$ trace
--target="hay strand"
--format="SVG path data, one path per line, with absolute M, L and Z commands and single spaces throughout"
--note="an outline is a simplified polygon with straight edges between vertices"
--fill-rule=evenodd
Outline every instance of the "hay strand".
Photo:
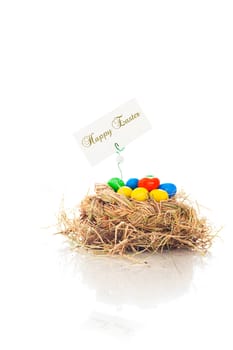
M 176 249 L 183 248 L 204 253 L 210 248 L 214 235 L 205 218 L 199 218 L 197 211 L 184 193 L 179 194 L 166 201 L 156 203 L 153 199 L 142 202 L 127 198 L 115 192 L 106 185 L 99 184 L 95 186 L 95 194 L 86 196 L 82 201 L 79 208 L 75 208 L 69 215 L 64 209 L 61 209 L 58 220 L 59 232 L 67 237 L 74 243 L 76 247 L 83 247 L 94 252 L 113 255 L 125 255 L 129 253 L 137 254 L 145 252 L 161 252 L 166 249 Z

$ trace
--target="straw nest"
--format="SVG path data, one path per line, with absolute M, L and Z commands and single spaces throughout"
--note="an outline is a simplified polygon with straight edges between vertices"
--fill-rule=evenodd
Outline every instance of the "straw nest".
M 182 248 L 205 253 L 211 245 L 214 236 L 211 228 L 207 223 L 205 218 L 200 218 L 192 203 L 188 201 L 187 196 L 183 193 L 178 194 L 167 201 L 155 202 L 153 199 L 142 202 L 127 198 L 115 192 L 106 185 L 99 184 L 95 186 L 95 194 L 86 196 L 78 207 L 68 214 L 63 208 L 59 215 L 59 233 L 65 235 L 74 243 L 76 247 L 83 247 L 90 250 L 104 254 L 117 255 L 125 255 L 129 253 L 133 253 L 138 254 L 146 251 L 157 252 L 174 249 Z

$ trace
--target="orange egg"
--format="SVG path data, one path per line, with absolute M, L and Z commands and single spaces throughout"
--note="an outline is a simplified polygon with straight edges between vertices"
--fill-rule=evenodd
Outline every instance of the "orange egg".
M 151 191 L 159 187 L 160 183 L 160 180 L 158 178 L 152 177 L 145 177 L 147 178 L 143 178 L 138 181 L 138 187 L 142 187 L 145 188 L 149 191 Z

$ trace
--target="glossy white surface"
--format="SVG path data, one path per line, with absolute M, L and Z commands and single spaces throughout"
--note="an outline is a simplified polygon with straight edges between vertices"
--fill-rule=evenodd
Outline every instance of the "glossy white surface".
M 161 348 L 168 349 L 178 343 L 180 349 L 201 347 L 206 348 L 222 347 L 229 350 L 232 344 L 231 337 L 232 289 L 231 277 L 232 273 L 232 261 L 230 232 L 225 228 L 220 239 L 216 241 L 212 251 L 204 257 L 193 253 L 178 251 L 155 255 L 142 255 L 138 263 L 123 258 L 97 257 L 85 252 L 73 252 L 63 237 L 52 235 L 53 229 L 38 230 L 31 222 L 30 227 L 21 227 L 18 238 L 13 234 L 14 240 L 3 253 L 4 263 L 2 310 L 5 331 L 2 339 L 9 349 L 14 347 L 16 343 L 22 344 L 27 348 L 54 348 L 63 349 L 67 347 L 71 349 L 97 347 L 105 349 L 112 348 L 132 346 L 138 348 L 157 343 Z
M 232 170 L 233 60 L 232 39 L 233 27 L 232 1 L 120 1 L 7 1 L 0 1 L 0 145 L 1 149 L 0 292 L 0 349 L 70 349 L 232 349 L 232 294 L 233 236 L 232 213 Z M 80 152 L 72 133 L 135 96 L 152 125 L 153 129 L 128 146 L 123 153 L 124 161 L 122 168 L 124 179 L 134 176 L 142 177 L 151 172 L 166 182 L 172 181 L 205 207 L 200 209 L 217 228 L 222 227 L 221 234 L 206 257 L 180 251 L 162 255 L 144 256 L 141 264 L 118 258 L 94 257 L 83 252 L 73 252 L 62 236 L 54 235 L 57 212 L 63 195 L 66 208 L 76 205 L 96 182 L 105 182 L 111 177 L 119 175 L 114 155 L 92 169 Z

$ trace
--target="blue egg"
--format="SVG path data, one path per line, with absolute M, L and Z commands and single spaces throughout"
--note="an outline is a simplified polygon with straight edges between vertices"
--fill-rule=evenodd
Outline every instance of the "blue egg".
M 174 184 L 170 183 L 162 183 L 164 184 L 160 184 L 159 189 L 165 190 L 168 194 L 170 198 L 171 197 L 175 195 L 177 191 L 177 187 Z
M 140 181 L 136 178 L 131 178 L 126 182 L 126 186 L 131 187 L 129 188 L 134 189 L 138 187 L 138 181 Z

